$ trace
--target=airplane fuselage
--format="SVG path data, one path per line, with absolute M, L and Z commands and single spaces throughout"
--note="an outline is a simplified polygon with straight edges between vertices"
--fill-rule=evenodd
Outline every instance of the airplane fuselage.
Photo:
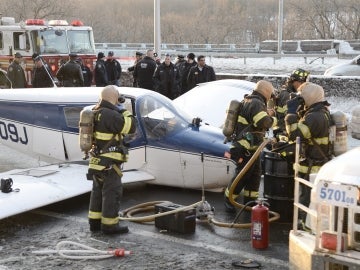
M 138 125 L 136 134 L 130 138 L 130 161 L 124 164 L 124 171 L 137 170 L 145 171 L 153 175 L 155 179 L 152 183 L 157 184 L 196 189 L 201 188 L 204 180 L 206 189 L 216 189 L 225 187 L 233 175 L 235 167 L 234 163 L 224 158 L 224 152 L 228 150 L 229 145 L 223 144 L 223 136 L 220 129 L 206 125 L 193 125 L 186 113 L 175 107 L 172 101 L 152 91 L 142 89 L 121 87 L 119 91 L 125 96 L 126 101 L 123 105 L 136 116 Z M 18 89 L 0 90 L 0 143 L 48 162 L 70 162 L 82 160 L 84 154 L 80 151 L 79 144 L 78 127 L 80 112 L 85 106 L 93 105 L 98 101 L 101 88 L 91 87 L 85 88 L 56 88 Z

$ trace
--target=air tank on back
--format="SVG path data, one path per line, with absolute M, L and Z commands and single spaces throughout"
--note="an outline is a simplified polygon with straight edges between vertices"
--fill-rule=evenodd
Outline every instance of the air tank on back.
M 352 112 L 351 125 L 350 123 L 351 131 L 351 136 L 356 139 L 360 139 L 360 105 L 357 106 L 356 105 Z
M 346 152 L 347 150 L 347 119 L 345 113 L 344 113 L 340 111 L 336 111 L 336 112 L 331 114 L 332 120 L 333 120 L 336 127 L 336 134 L 334 144 L 334 155 L 337 156 L 342 154 Z
M 231 101 L 226 112 L 226 117 L 223 129 L 223 133 L 226 138 L 226 141 L 230 141 L 231 139 L 231 137 L 234 133 L 240 107 L 240 102 L 236 100 L 231 100 Z

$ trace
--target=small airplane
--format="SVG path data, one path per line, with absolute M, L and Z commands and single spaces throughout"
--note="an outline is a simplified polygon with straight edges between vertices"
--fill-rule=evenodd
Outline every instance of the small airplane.
M 3 183 L 11 180 L 13 188 L 19 192 L 0 193 L 0 219 L 82 194 L 91 191 L 92 181 L 86 181 L 87 164 L 79 147 L 79 127 L 80 111 L 87 106 L 93 106 L 98 100 L 102 88 L 94 87 L 85 87 L 81 88 L 44 88 L 22 89 L 1 89 L 0 94 L 0 143 L 51 164 L 29 169 L 18 169 L 0 174 Z M 131 137 L 129 143 L 129 162 L 124 164 L 123 184 L 138 181 L 145 181 L 155 184 L 194 189 L 219 190 L 227 185 L 235 171 L 235 164 L 223 156 L 230 146 L 223 143 L 224 137 L 220 128 L 200 123 L 200 119 L 191 117 L 167 98 L 153 91 L 138 88 L 120 87 L 119 90 L 125 99 L 124 107 L 136 116 L 138 124 L 136 134 Z
M 217 127 L 222 127 L 226 114 L 226 109 L 228 108 L 230 101 L 234 99 L 241 101 L 246 94 L 251 94 L 256 84 L 250 81 L 234 79 L 224 79 L 220 80 L 198 84 L 196 87 L 175 99 L 174 102 L 177 106 L 182 108 L 192 115 L 201 118 L 203 122 Z M 205 109 L 205 105 L 210 109 Z

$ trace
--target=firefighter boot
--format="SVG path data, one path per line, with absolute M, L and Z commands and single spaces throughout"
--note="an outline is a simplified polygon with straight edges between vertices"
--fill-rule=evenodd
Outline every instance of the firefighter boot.
M 92 232 L 100 231 L 101 229 L 101 220 L 99 219 L 89 219 L 90 229 L 91 233 Z
M 118 224 L 110 225 L 101 224 L 101 231 L 105 234 L 120 234 L 127 233 L 129 231 L 127 226 L 120 226 L 119 223 Z
M 224 201 L 225 211 L 228 213 L 235 213 L 236 211 L 236 207 L 235 209 L 234 205 L 232 205 L 230 201 L 226 195 L 224 195 Z

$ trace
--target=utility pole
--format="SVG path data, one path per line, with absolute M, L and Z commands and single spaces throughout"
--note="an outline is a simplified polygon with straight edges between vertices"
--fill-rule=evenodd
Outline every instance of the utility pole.
M 278 54 L 281 54 L 282 50 L 282 42 L 283 24 L 283 0 L 279 0 L 279 6 L 278 23 Z
M 159 55 L 157 56 L 161 57 L 161 38 L 160 19 L 160 0 L 154 0 L 154 51 Z

